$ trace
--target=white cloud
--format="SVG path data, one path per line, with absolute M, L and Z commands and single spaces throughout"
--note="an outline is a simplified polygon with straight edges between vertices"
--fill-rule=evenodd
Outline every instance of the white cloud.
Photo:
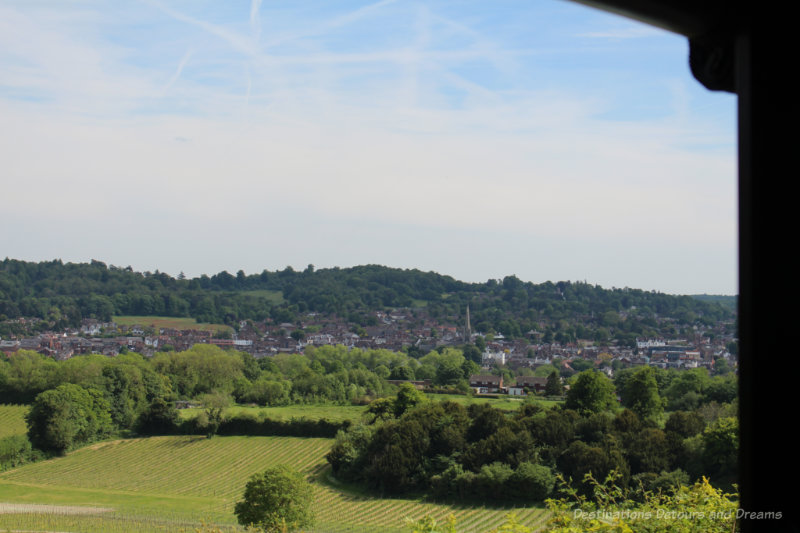
M 385 1 L 274 30 L 285 14 L 255 0 L 239 18 L 204 20 L 161 2 L 146 2 L 157 8 L 133 13 L 134 21 L 164 26 L 147 42 L 110 13 L 88 9 L 67 15 L 56 7 L 32 11 L 0 6 L 0 157 L 4 162 L 4 205 L 0 225 L 33 218 L 25 238 L 3 232 L 0 243 L 10 257 L 84 259 L 85 254 L 116 264 L 192 274 L 222 270 L 343 265 L 370 262 L 434 269 L 474 281 L 514 273 L 526 279 L 587 279 L 605 284 L 682 291 L 731 292 L 735 287 L 735 165 L 733 132 L 725 130 L 731 99 L 715 110 L 723 119 L 696 116 L 698 92 L 671 72 L 661 77 L 668 88 L 660 117 L 637 118 L 608 116 L 616 106 L 607 93 L 572 84 L 576 72 L 531 85 L 544 58 L 523 54 L 486 27 L 435 4 L 421 8 Z M 342 36 L 399 16 L 409 22 L 404 34 L 365 37 L 370 46 L 341 42 Z

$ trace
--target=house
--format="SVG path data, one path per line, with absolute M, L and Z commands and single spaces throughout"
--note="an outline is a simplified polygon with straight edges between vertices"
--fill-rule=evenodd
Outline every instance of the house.
M 469 381 L 470 387 L 474 389 L 478 393 L 495 393 L 504 392 L 503 385 L 503 380 L 502 376 L 486 375 L 471 375 Z
M 546 377 L 525 376 L 521 377 L 517 377 L 515 385 L 509 387 L 509 395 L 523 396 L 528 393 L 525 391 L 539 393 L 544 391 L 546 387 L 547 381 Z

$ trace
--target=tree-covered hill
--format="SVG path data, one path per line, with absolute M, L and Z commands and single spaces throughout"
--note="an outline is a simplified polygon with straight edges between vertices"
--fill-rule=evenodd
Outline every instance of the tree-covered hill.
M 301 273 L 291 268 L 248 275 L 241 270 L 234 275 L 225 271 L 190 279 L 158 272 L 140 272 L 95 261 L 79 264 L 54 261 L 34 263 L 5 258 L 0 264 L 0 322 L 27 316 L 42 319 L 47 328 L 57 329 L 78 324 L 84 317 L 107 321 L 114 315 L 193 317 L 201 322 L 214 322 L 235 325 L 240 321 L 296 322 L 303 313 L 313 312 L 337 316 L 364 325 L 374 311 L 401 308 L 424 308 L 426 316 L 443 323 L 462 325 L 468 305 L 474 330 L 520 337 L 533 331 L 553 340 L 568 341 L 579 338 L 614 337 L 630 342 L 632 337 L 661 335 L 665 327 L 678 331 L 695 324 L 709 326 L 734 317 L 731 308 L 718 302 L 628 288 L 607 289 L 585 283 L 564 281 L 535 284 L 511 276 L 482 283 L 466 283 L 441 274 L 373 265 L 315 270 L 312 264 Z

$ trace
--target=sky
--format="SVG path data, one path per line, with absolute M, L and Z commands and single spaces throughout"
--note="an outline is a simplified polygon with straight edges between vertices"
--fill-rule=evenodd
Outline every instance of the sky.
M 708 92 L 690 75 L 686 38 L 564 0 L 301 1 L 124 0 L 0 0 L 0 256 L 23 260 L 103 261 L 112 265 L 191 276 L 221 272 L 340 267 L 370 264 L 434 271 L 475 283 L 511 275 L 534 282 L 567 280 L 680 294 L 733 294 L 737 293 L 736 100 L 732 94 Z

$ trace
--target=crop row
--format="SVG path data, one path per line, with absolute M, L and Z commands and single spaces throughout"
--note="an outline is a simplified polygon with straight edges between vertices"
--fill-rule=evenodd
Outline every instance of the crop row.
M 287 464 L 298 470 L 307 472 L 320 461 L 330 446 L 331 440 L 269 437 L 234 437 L 210 439 L 190 436 L 186 437 L 159 437 L 106 442 L 82 449 L 67 456 L 29 465 L 0 475 L 0 480 L 46 485 L 74 487 L 110 491 L 127 491 L 168 495 L 209 497 L 232 509 L 233 501 L 240 497 L 247 478 L 254 473 L 278 464 Z
M 79 528 L 60 523 L 36 525 L 45 518 L 23 515 L 0 515 L 0 529 L 75 531 L 179 531 L 187 522 L 199 523 L 198 516 L 205 516 L 229 527 L 236 523 L 232 512 L 234 502 L 239 499 L 249 476 L 270 466 L 285 464 L 314 478 L 325 469 L 324 455 L 333 443 L 331 439 L 276 437 L 217 437 L 210 439 L 189 436 L 110 441 L 82 449 L 63 457 L 28 465 L 0 474 L 0 498 L 18 502 L 94 505 L 115 508 L 116 512 L 94 517 L 77 517 L 47 518 L 72 523 L 86 523 Z M 390 499 L 344 492 L 323 483 L 314 483 L 314 511 L 317 517 L 316 532 L 325 533 L 406 531 L 405 519 L 417 520 L 428 514 L 441 522 L 452 512 L 456 517 L 460 532 L 485 532 L 501 524 L 510 509 L 446 505 L 410 499 Z M 541 507 L 516 509 L 517 516 L 527 525 L 539 525 L 547 514 Z

